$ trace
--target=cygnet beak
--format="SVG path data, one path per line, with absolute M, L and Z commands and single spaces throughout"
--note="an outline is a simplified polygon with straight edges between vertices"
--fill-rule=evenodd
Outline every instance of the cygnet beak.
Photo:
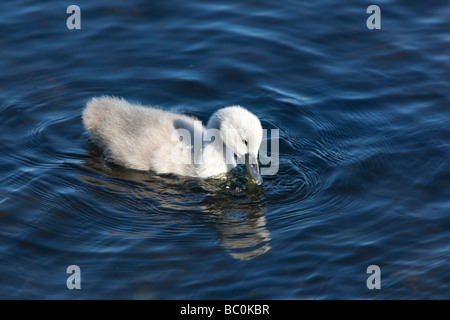
M 263 180 L 260 173 L 258 161 L 257 157 L 247 154 L 245 156 L 245 161 L 246 171 L 248 176 L 249 184 L 253 183 L 257 185 L 261 185 L 263 181 Z

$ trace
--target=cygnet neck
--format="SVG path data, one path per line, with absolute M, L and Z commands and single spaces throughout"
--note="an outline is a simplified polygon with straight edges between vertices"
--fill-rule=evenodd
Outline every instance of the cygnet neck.
M 234 159 L 233 154 L 224 143 L 219 133 L 220 122 L 215 113 L 208 122 L 206 132 L 204 132 L 202 153 L 202 157 L 198 175 L 201 177 L 205 177 L 223 174 L 229 171 L 229 169 L 236 166 Z M 227 154 L 230 159 L 227 160 Z

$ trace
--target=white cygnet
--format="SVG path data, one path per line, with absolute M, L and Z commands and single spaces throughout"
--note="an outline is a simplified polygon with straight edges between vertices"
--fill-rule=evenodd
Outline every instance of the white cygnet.
M 131 104 L 121 98 L 109 97 L 91 98 L 82 114 L 84 124 L 94 143 L 104 150 L 105 156 L 110 160 L 124 167 L 143 171 L 152 170 L 160 174 L 172 173 L 180 175 L 204 178 L 209 177 L 224 177 L 226 172 L 237 165 L 237 162 L 245 163 L 249 180 L 259 185 L 262 181 L 258 164 L 258 151 L 264 134 L 258 117 L 240 106 L 233 106 L 220 109 L 212 115 L 205 128 L 197 118 L 162 110 L 157 108 Z

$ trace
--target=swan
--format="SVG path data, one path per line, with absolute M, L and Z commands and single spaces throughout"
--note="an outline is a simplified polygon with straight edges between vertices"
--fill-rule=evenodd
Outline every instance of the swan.
M 211 177 L 218 178 L 224 178 L 226 173 L 240 163 L 245 164 L 249 182 L 258 185 L 262 183 L 258 162 L 258 152 L 262 141 L 263 133 L 261 123 L 257 116 L 240 106 L 231 106 L 217 110 L 210 118 L 205 128 L 198 119 L 190 116 L 167 111 L 153 107 L 147 107 L 137 104 L 132 104 L 121 98 L 105 96 L 93 98 L 87 103 L 82 115 L 84 125 L 92 141 L 101 148 L 108 159 L 124 167 L 137 170 L 146 171 L 152 170 L 159 174 L 175 174 L 203 178 Z

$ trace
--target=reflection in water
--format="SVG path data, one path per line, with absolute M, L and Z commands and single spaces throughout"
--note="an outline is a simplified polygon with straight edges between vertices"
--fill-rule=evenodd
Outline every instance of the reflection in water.
M 153 238 L 161 235 L 161 230 L 154 230 L 160 228 L 164 228 L 168 219 L 176 219 L 173 213 L 189 213 L 190 219 L 196 219 L 191 227 L 198 227 L 201 233 L 206 226 L 213 225 L 214 229 L 218 231 L 220 236 L 220 244 L 233 258 L 241 260 L 248 260 L 265 253 L 270 249 L 269 241 L 270 237 L 266 225 L 264 195 L 261 187 L 250 193 L 247 188 L 244 172 L 240 172 L 240 168 L 229 174 L 228 181 L 221 181 L 213 179 L 201 180 L 201 179 L 168 175 L 159 176 L 153 173 L 135 171 L 120 168 L 106 162 L 102 157 L 99 149 L 91 145 L 86 162 L 82 166 L 90 171 L 87 175 L 78 175 L 79 179 L 88 184 L 97 192 L 101 193 L 101 197 L 118 204 L 120 212 L 140 212 L 142 216 L 157 213 L 156 218 L 154 217 L 143 226 L 142 220 L 128 221 L 124 224 L 113 225 L 108 222 L 108 227 L 116 230 L 107 230 L 108 234 L 138 237 Z M 177 224 L 178 232 L 183 232 L 186 225 Z M 134 214 L 127 219 L 137 219 Z M 173 223 L 171 227 L 173 233 Z
M 216 218 L 217 224 L 221 239 L 220 243 L 229 253 L 233 257 L 240 260 L 248 260 L 265 253 L 270 249 L 269 240 L 270 240 L 269 233 L 266 227 L 265 209 L 262 203 L 262 192 L 250 196 L 246 194 L 237 199 L 235 196 L 218 192 L 214 194 L 207 196 L 203 202 L 201 207 L 203 211 L 211 213 Z

